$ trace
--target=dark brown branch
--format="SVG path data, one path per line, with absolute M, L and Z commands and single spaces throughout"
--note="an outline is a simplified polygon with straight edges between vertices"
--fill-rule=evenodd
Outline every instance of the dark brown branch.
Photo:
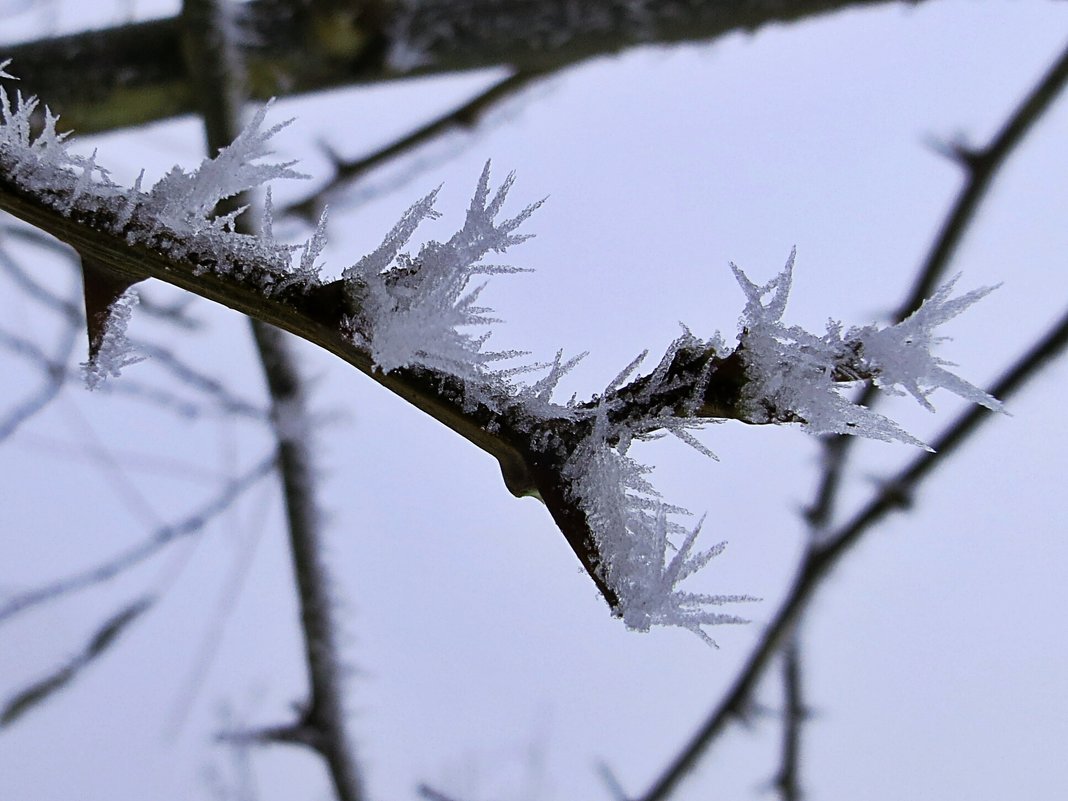
M 794 0 L 788 3 L 770 3 L 765 0 L 671 0 L 643 5 L 641 13 L 627 0 L 510 0 L 456 0 L 410 3 L 382 0 L 370 3 L 359 0 L 255 0 L 242 8 L 249 95 L 258 100 L 412 76 L 501 67 L 522 71 L 552 71 L 588 58 L 612 54 L 633 46 L 712 40 L 737 31 L 752 31 L 769 24 L 792 22 L 835 11 L 881 5 L 895 0 Z M 6 47 L 3 53 L 26 82 L 25 91 L 46 97 L 82 134 L 119 129 L 197 111 L 199 89 L 184 67 L 180 18 L 173 17 Z
M 780 608 L 765 630 L 760 641 L 728 692 L 712 711 L 704 723 L 643 796 L 640 801 L 663 801 L 672 793 L 730 721 L 740 715 L 766 668 L 827 576 L 867 531 L 890 512 L 900 509 L 922 480 L 972 435 L 994 414 L 981 407 L 975 407 L 955 420 L 932 445 L 936 451 L 919 456 L 910 466 L 883 484 L 883 489 L 852 520 L 825 539 L 826 545 L 810 547 Z M 1068 317 L 1068 312 L 989 389 L 990 393 L 1004 400 L 1011 398 L 1053 359 L 1062 355 L 1068 344 Z

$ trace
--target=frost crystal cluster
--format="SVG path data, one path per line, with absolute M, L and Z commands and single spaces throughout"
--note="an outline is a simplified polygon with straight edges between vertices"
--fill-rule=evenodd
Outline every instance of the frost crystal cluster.
M 532 463 L 557 465 L 570 520 L 584 518 L 583 541 L 591 541 L 591 569 L 617 599 L 616 610 L 629 628 L 644 631 L 655 625 L 680 625 L 711 643 L 704 626 L 741 621 L 718 610 L 725 604 L 753 600 L 744 595 L 711 595 L 683 590 L 680 585 L 722 551 L 723 543 L 698 551 L 695 544 L 702 525 L 682 525 L 688 511 L 666 503 L 649 481 L 649 470 L 629 455 L 632 442 L 671 433 L 711 456 L 689 430 L 714 421 L 728 407 L 730 415 L 753 423 L 798 423 L 811 433 L 842 433 L 921 444 L 888 419 L 848 400 L 841 390 L 862 379 L 894 394 L 910 394 L 930 410 L 929 394 L 938 386 L 995 410 L 1001 405 L 993 398 L 945 369 L 949 364 L 931 354 L 937 328 L 989 292 L 983 288 L 952 299 L 953 279 L 902 324 L 849 328 L 833 321 L 820 336 L 782 322 L 792 279 L 793 254 L 780 274 L 760 286 L 732 265 L 746 299 L 737 346 L 732 350 L 717 337 L 703 342 L 685 328 L 650 375 L 631 380 L 644 355 L 633 362 L 593 401 L 560 405 L 551 398 L 558 382 L 582 357 L 508 369 L 491 365 L 523 354 L 485 350 L 494 312 L 478 302 L 484 285 L 474 278 L 518 272 L 517 268 L 485 261 L 529 237 L 516 232 L 540 204 L 526 207 L 514 217 L 498 220 L 514 176 L 492 193 L 487 162 L 461 228 L 445 242 L 427 241 L 414 255 L 404 251 L 421 222 L 435 217 L 436 190 L 411 206 L 377 249 L 343 271 L 341 281 L 347 305 L 342 332 L 386 375 L 407 367 L 458 380 L 465 413 L 480 405 L 490 435 L 506 424 L 514 437 L 525 437 L 526 456 Z M 189 173 L 176 166 L 148 191 L 118 187 L 92 157 L 73 154 L 47 108 L 41 133 L 31 134 L 31 119 L 39 102 L 0 91 L 0 171 L 5 181 L 62 213 L 102 224 L 109 232 L 221 274 L 248 282 L 266 295 L 321 286 L 316 260 L 325 244 L 325 217 L 303 248 L 275 241 L 269 189 L 260 235 L 235 231 L 239 209 L 216 217 L 217 203 L 276 179 L 299 177 L 290 163 L 264 163 L 270 139 L 287 123 L 264 129 L 266 108 L 259 110 L 233 144 Z M 91 360 L 87 377 L 91 386 L 132 362 L 122 335 L 136 298 L 129 292 L 111 306 L 99 358 Z M 741 393 L 725 407 L 708 400 L 718 369 L 731 363 L 736 371 L 721 383 Z M 547 368 L 547 374 L 527 386 L 513 383 L 516 374 Z
M 871 376 L 877 386 L 892 394 L 903 394 L 902 387 L 933 412 L 927 396 L 940 386 L 968 400 L 1000 412 L 1001 402 L 945 369 L 949 363 L 931 355 L 930 348 L 944 339 L 934 336 L 933 329 L 951 319 L 994 289 L 985 287 L 954 299 L 949 298 L 957 278 L 944 285 L 911 316 L 899 324 L 880 328 L 874 325 L 852 328 L 843 336 L 841 323 L 830 321 L 822 337 L 781 322 L 791 285 L 794 257 L 792 253 L 783 271 L 763 286 L 757 286 L 733 263 L 735 275 L 746 296 L 740 348 L 747 368 L 747 383 L 742 399 L 753 422 L 767 422 L 783 410 L 792 413 L 810 434 L 851 434 L 889 441 L 898 440 L 920 446 L 924 445 L 885 417 L 846 399 L 841 393 L 849 381 Z
M 689 514 L 688 510 L 667 504 L 647 478 L 651 470 L 628 455 L 633 440 L 657 435 L 667 429 L 708 455 L 712 454 L 684 429 L 701 426 L 704 421 L 652 416 L 635 425 L 611 422 L 610 416 L 622 403 L 611 399 L 642 361 L 645 353 L 633 362 L 609 385 L 591 413 L 592 431 L 570 455 L 563 470 L 575 501 L 586 514 L 601 556 L 597 571 L 618 596 L 620 611 L 627 628 L 647 632 L 652 625 L 678 625 L 691 631 L 713 646 L 715 642 L 702 630 L 705 625 L 746 622 L 740 617 L 715 611 L 720 605 L 756 600 L 744 595 L 710 595 L 683 591 L 679 585 L 724 550 L 725 542 L 694 554 L 693 549 L 703 521 L 688 529 L 675 519 Z M 647 384 L 642 402 L 665 390 L 666 368 L 681 347 L 701 343 L 687 332 L 671 346 Z
M 82 365 L 87 387 L 95 390 L 108 378 L 117 378 L 123 369 L 144 359 L 126 338 L 126 330 L 135 307 L 140 299 L 133 289 L 127 289 L 110 307 L 97 352 L 87 362 Z
M 429 241 L 415 257 L 401 252 L 423 220 L 440 216 L 433 208 L 437 189 L 409 208 L 377 249 L 343 272 L 359 314 L 352 324 L 358 340 L 371 350 L 376 367 L 386 372 L 414 364 L 445 370 L 464 378 L 484 377 L 489 363 L 518 356 L 518 352 L 491 352 L 482 350 L 489 334 L 474 335 L 466 329 L 497 322 L 490 309 L 476 304 L 485 283 L 468 288 L 474 276 L 521 272 L 519 268 L 483 263 L 483 258 L 491 252 L 501 253 L 531 236 L 514 233 L 540 204 L 530 205 L 516 216 L 498 223 L 496 219 L 515 178 L 512 173 L 490 198 L 490 163 L 485 164 L 462 228 L 446 242 Z
M 255 262 L 260 268 L 257 278 L 265 292 L 279 291 L 292 283 L 296 274 L 304 281 L 315 279 L 304 258 L 293 264 L 293 252 L 302 248 L 276 242 L 269 232 L 270 221 L 266 219 L 265 234 L 256 236 L 235 232 L 235 220 L 244 208 L 215 217 L 216 204 L 277 178 L 305 177 L 291 169 L 292 163 L 263 163 L 259 160 L 269 154 L 268 141 L 289 122 L 262 129 L 269 104 L 258 111 L 233 143 L 189 173 L 176 165 L 147 192 L 141 190 L 143 171 L 131 189 L 115 184 L 108 171 L 95 162 L 95 152 L 87 157 L 70 151 L 67 133 L 56 133 L 58 118 L 45 107 L 43 129 L 34 137 L 30 123 L 39 107 L 39 99 L 18 94 L 13 99 L 0 87 L 0 166 L 14 184 L 66 215 L 110 213 L 110 233 L 124 235 L 129 242 L 155 248 L 175 258 L 195 257 L 207 271 L 231 272 L 236 265 Z M 0 62 L 0 72 L 10 63 Z M 318 230 L 310 242 L 322 235 Z

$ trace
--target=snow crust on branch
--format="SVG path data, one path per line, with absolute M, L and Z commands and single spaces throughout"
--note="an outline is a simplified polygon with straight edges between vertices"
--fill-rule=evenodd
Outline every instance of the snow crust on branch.
M 305 247 L 278 243 L 270 232 L 260 235 L 247 235 L 234 231 L 235 221 L 244 208 L 216 217 L 213 210 L 219 202 L 278 178 L 306 178 L 292 169 L 293 162 L 265 163 L 261 160 L 270 153 L 269 142 L 289 121 L 264 129 L 264 122 L 270 103 L 256 112 L 233 143 L 189 173 L 176 165 L 148 191 L 142 191 L 143 171 L 131 189 L 115 184 L 108 171 L 96 163 L 95 153 L 85 157 L 69 150 L 69 132 L 57 132 L 58 117 L 45 106 L 43 128 L 35 137 L 30 123 L 41 103 L 36 97 L 11 96 L 0 87 L 0 165 L 12 182 L 63 214 L 111 212 L 110 233 L 123 234 L 130 243 L 154 247 L 177 259 L 196 254 L 204 271 L 232 272 L 238 264 L 256 263 L 261 270 L 255 278 L 266 293 L 277 292 L 293 284 L 295 275 L 303 284 L 319 280 L 305 257 L 294 262 L 293 253 L 313 247 L 321 249 L 323 220 Z M 3 78 L 12 78 L 0 66 Z

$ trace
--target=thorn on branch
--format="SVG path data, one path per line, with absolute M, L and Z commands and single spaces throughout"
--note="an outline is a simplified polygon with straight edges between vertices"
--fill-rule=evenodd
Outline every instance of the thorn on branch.
M 976 148 L 970 145 L 960 136 L 950 140 L 943 140 L 932 136 L 927 139 L 926 143 L 932 151 L 964 169 L 970 175 L 975 175 L 985 171 L 989 156 L 986 148 Z

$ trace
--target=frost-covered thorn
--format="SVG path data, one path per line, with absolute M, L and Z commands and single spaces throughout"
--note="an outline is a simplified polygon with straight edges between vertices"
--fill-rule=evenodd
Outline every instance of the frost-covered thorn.
M 6 68 L 12 63 L 12 59 L 8 58 L 0 62 L 0 79 L 20 80 L 16 77 L 6 72 Z
M 144 356 L 138 354 L 126 337 L 126 330 L 134 308 L 139 301 L 135 289 L 128 288 L 108 306 L 97 337 L 90 342 L 90 355 L 88 361 L 82 364 L 86 385 L 90 389 L 96 389 L 109 377 L 115 378 L 121 374 L 122 369 L 143 360 Z

